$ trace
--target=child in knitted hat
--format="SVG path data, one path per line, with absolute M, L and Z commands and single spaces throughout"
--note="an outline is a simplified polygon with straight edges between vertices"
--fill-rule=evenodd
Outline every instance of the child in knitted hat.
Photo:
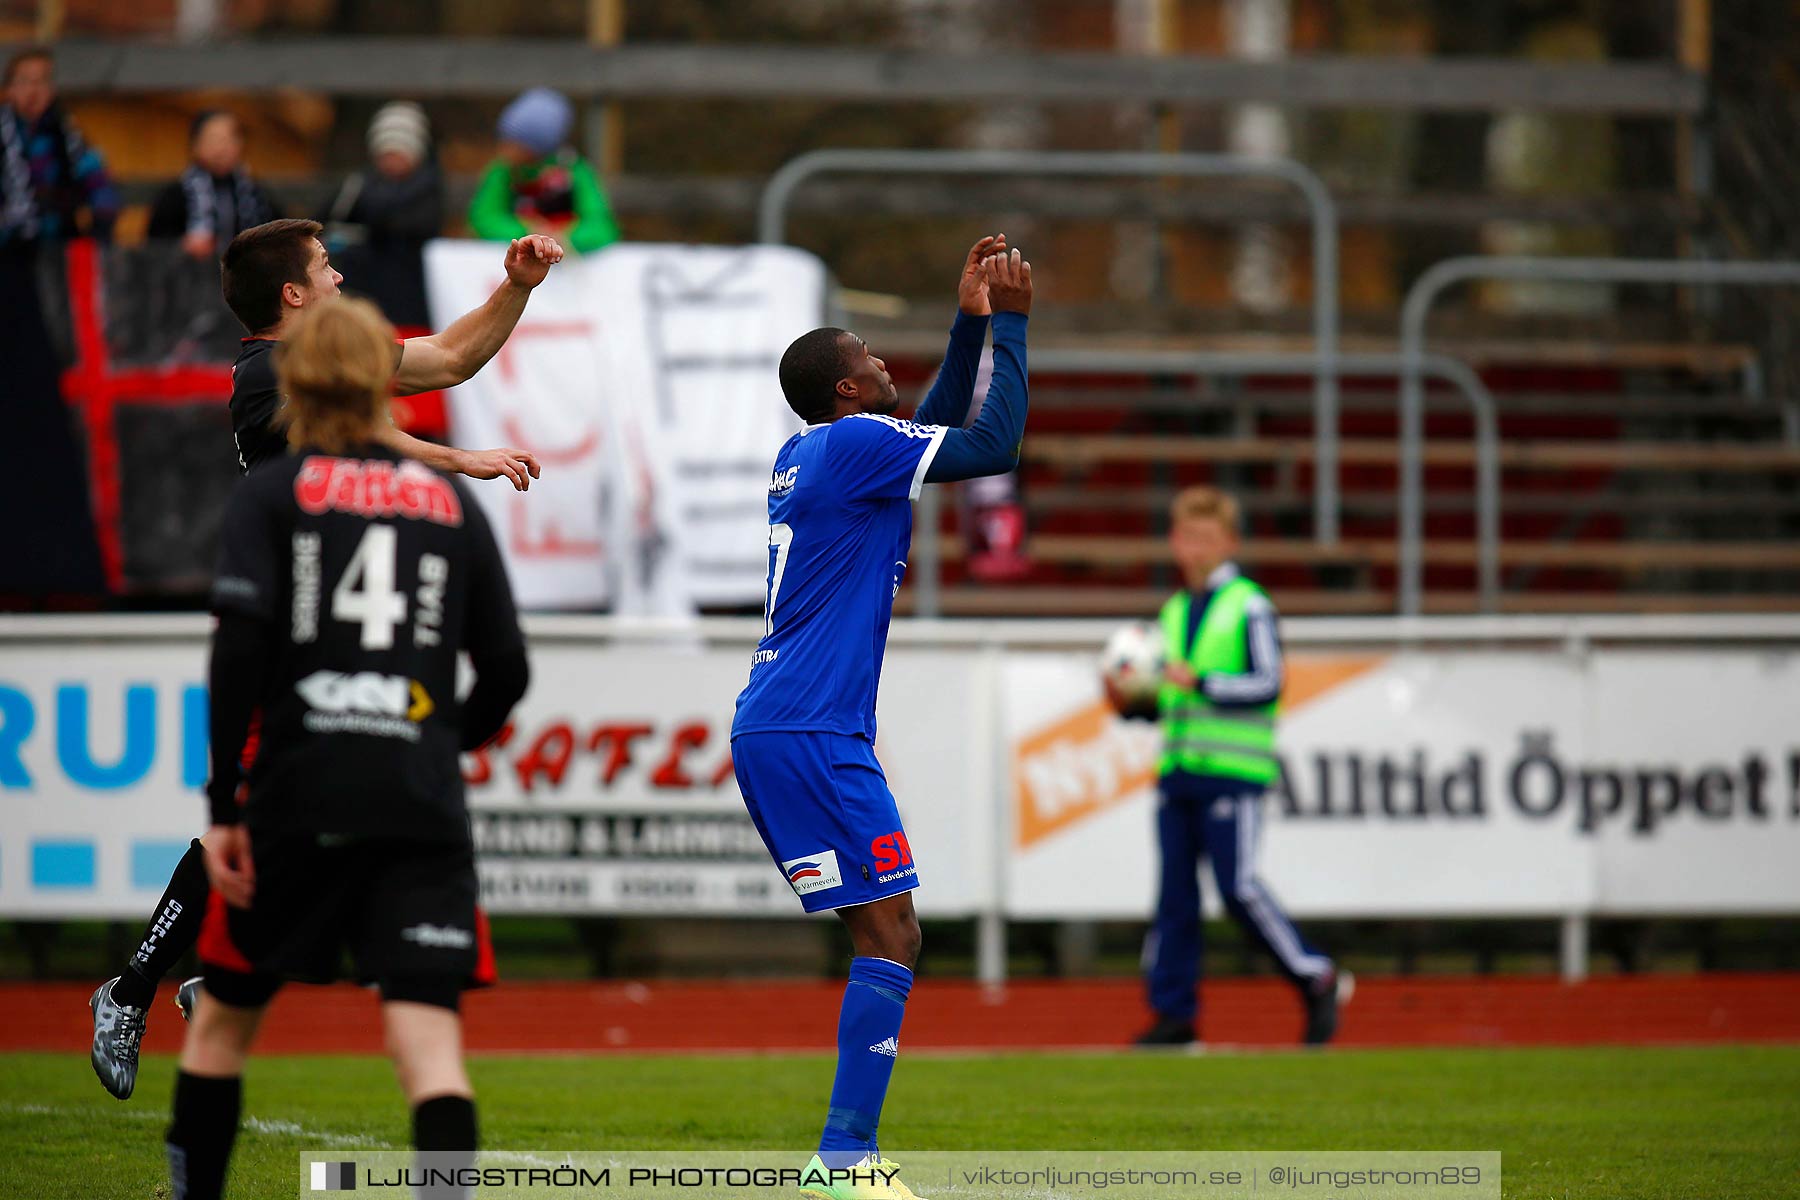
M 516 97 L 503 111 L 498 123 L 498 156 L 485 173 L 471 203 L 469 222 L 476 237 L 504 242 L 533 233 L 550 233 L 579 253 L 593 252 L 619 239 L 620 234 L 605 193 L 591 165 L 566 143 L 574 117 L 568 99 L 549 88 L 533 88 Z
M 386 104 L 377 111 L 367 130 L 367 145 L 371 160 L 382 175 L 390 179 L 401 179 L 410 175 L 427 161 L 431 142 L 429 121 L 419 105 L 405 101 L 394 101 Z
M 390 320 L 404 329 L 429 327 L 422 257 L 424 245 L 444 231 L 444 189 L 440 171 L 431 152 L 431 130 L 427 116 L 417 104 L 395 100 L 378 109 L 367 130 L 369 168 L 348 175 L 329 208 L 318 217 L 326 227 L 321 236 L 335 264 L 354 281 L 356 288 L 375 300 Z

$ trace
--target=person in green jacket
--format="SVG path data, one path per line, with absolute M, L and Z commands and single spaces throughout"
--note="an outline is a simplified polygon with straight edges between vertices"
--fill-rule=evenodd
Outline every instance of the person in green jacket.
M 498 123 L 498 156 L 484 174 L 471 203 L 469 222 L 475 237 L 504 242 L 531 234 L 550 234 L 578 253 L 589 253 L 620 240 L 620 232 L 605 193 L 592 166 L 565 142 L 572 124 L 572 108 L 566 97 L 549 88 L 533 88 L 516 97 L 503 111 Z
M 1349 998 L 1354 979 L 1305 939 L 1259 877 L 1255 862 L 1266 792 L 1279 776 L 1275 728 L 1284 675 L 1276 611 L 1264 591 L 1240 572 L 1234 560 L 1239 547 L 1239 508 L 1234 498 L 1212 487 L 1189 487 L 1174 497 L 1169 548 L 1185 584 L 1163 607 L 1158 621 L 1164 644 L 1164 679 L 1154 703 L 1132 702 L 1108 683 L 1109 699 L 1125 716 L 1159 720 L 1164 734 L 1159 770 L 1157 825 L 1160 854 L 1160 879 L 1156 911 L 1145 951 L 1147 997 L 1156 1019 L 1138 1045 L 1185 1045 L 1195 1041 L 1201 940 L 1200 863 L 1209 858 L 1227 911 L 1297 990 L 1305 1011 L 1303 1042 L 1326 1043 L 1336 1033 L 1339 1005 Z

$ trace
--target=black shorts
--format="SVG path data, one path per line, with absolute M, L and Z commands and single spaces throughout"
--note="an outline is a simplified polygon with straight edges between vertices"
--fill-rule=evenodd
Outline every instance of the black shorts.
M 471 846 L 386 839 L 330 840 L 310 835 L 252 836 L 255 892 L 250 909 L 231 908 L 214 892 L 198 940 L 207 991 L 226 1005 L 261 1008 L 286 980 L 323 984 L 345 977 L 378 986 L 384 1000 L 412 1001 L 457 1010 L 462 990 L 494 982 L 494 965 L 485 916 L 477 906 L 479 888 Z

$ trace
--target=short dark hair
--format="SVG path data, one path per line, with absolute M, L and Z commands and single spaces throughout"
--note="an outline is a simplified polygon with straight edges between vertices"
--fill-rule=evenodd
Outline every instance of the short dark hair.
M 188 135 L 190 149 L 198 139 L 205 126 L 216 118 L 225 118 L 231 121 L 241 136 L 244 132 L 244 126 L 240 117 L 233 111 L 221 108 L 207 108 L 199 111 L 191 118 Z
M 787 402 L 796 414 L 811 424 L 832 416 L 837 404 L 836 384 L 846 376 L 848 364 L 844 340 L 851 336 L 847 330 L 834 327 L 820 327 L 805 333 L 791 343 L 782 356 L 778 370 L 780 384 Z
M 33 44 L 22 48 L 9 57 L 4 68 L 4 75 L 0 79 L 0 86 L 12 84 L 19 68 L 29 61 L 41 61 L 54 66 L 54 53 L 47 45 Z
M 249 333 L 255 335 L 275 326 L 281 319 L 281 288 L 286 283 L 305 284 L 313 253 L 312 244 L 324 227 L 319 222 L 303 219 L 279 219 L 241 231 L 233 239 L 222 257 L 222 285 L 225 302 Z

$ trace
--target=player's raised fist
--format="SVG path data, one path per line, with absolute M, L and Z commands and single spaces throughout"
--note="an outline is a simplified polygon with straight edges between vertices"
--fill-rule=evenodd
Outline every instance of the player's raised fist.
M 1006 253 L 993 253 L 983 260 L 982 269 L 986 281 L 989 301 L 995 312 L 1014 312 L 1026 316 L 1030 312 L 1032 297 L 1032 280 L 1030 263 L 1024 260 L 1019 250 L 1013 249 Z
M 532 289 L 545 279 L 551 266 L 561 261 L 565 251 L 555 239 L 547 235 L 534 234 L 511 241 L 505 261 L 505 267 L 509 280 L 516 285 Z
M 982 264 L 987 257 L 1006 251 L 1005 235 L 1001 233 L 981 238 L 968 252 L 959 281 L 958 290 L 959 309 L 964 313 L 973 316 L 988 316 L 991 312 L 986 279 Z

